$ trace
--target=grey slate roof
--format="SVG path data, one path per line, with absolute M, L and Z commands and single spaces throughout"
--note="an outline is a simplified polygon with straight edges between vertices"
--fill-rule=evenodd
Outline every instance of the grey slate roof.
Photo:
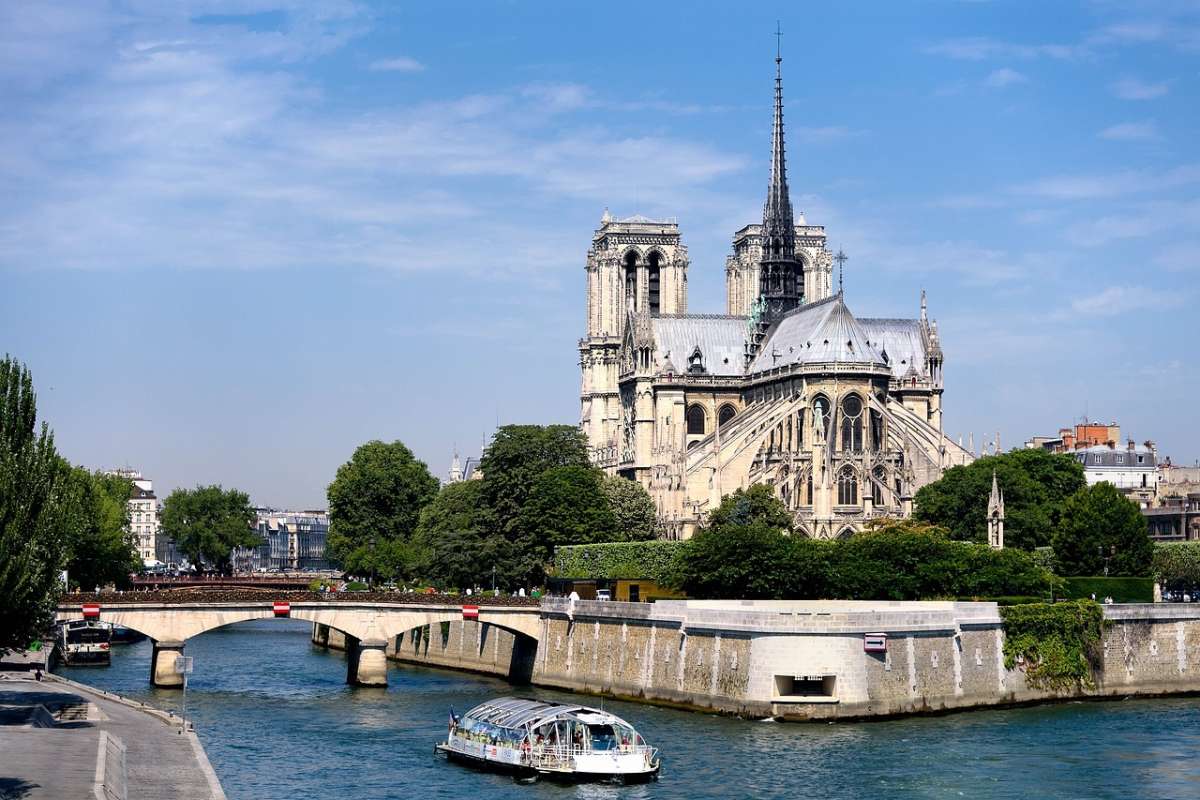
M 837 362 L 841 363 L 886 364 L 869 333 L 852 315 L 839 294 L 802 307 L 786 315 L 770 331 L 749 371 L 753 373 L 791 364 L 826 363 Z
M 858 320 L 867 334 L 872 344 L 885 353 L 894 375 L 899 378 L 908 373 L 910 367 L 919 377 L 927 377 L 925 340 L 922 333 L 920 320 L 914 319 L 879 318 L 863 318 Z
M 695 315 L 663 315 L 650 318 L 656 347 L 655 362 L 661 371 L 668 359 L 679 374 L 688 370 L 688 360 L 696 347 L 700 346 L 706 371 L 708 375 L 733 376 L 742 375 L 747 317 L 699 314 Z

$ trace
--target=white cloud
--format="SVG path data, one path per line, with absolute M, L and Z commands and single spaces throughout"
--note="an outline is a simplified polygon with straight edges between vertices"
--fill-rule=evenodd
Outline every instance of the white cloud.
M 1075 313 L 1093 316 L 1111 316 L 1125 312 L 1149 309 L 1153 310 L 1177 306 L 1182 303 L 1183 298 L 1179 292 L 1160 291 L 1141 286 L 1109 286 L 1099 292 L 1072 300 L 1070 310 Z
M 346 31 L 317 27 L 293 42 L 230 25 L 192 25 L 186 15 L 178 21 L 109 31 L 107 43 L 56 69 L 75 71 L 82 77 L 25 99 L 17 112 L 0 117 L 0 184 L 0 267 L 157 268 L 359 266 L 409 270 L 450 269 L 492 277 L 562 275 L 556 264 L 578 254 L 580 232 L 564 226 L 531 237 L 528 220 L 562 212 L 564 200 L 619 204 L 645 195 L 654 213 L 673 204 L 703 205 L 712 179 L 744 167 L 743 157 L 667 133 L 629 130 L 573 113 L 593 104 L 590 88 L 574 84 L 545 84 L 351 114 L 325 106 L 323 94 L 305 81 L 293 58 L 324 51 Z M 26 49 L 53 64 L 62 57 L 54 47 Z
M 1097 43 L 1108 43 L 1112 42 L 1141 44 L 1161 41 L 1169 36 L 1169 27 L 1163 22 L 1159 20 L 1131 20 L 1109 25 L 1092 34 L 1088 39 Z
M 1161 172 L 1155 172 L 1147 170 L 1125 170 L 1095 174 L 1060 175 L 1047 177 L 1011 187 L 1009 191 L 1019 195 L 1023 194 L 1059 200 L 1084 200 L 1112 198 L 1125 195 L 1159 191 L 1188 186 L 1200 182 L 1200 164 L 1186 164 Z
M 372 71 L 405 72 L 408 73 L 425 71 L 426 67 L 421 63 L 413 58 L 405 56 L 390 58 L 373 61 L 368 67 Z
M 1017 71 L 1007 67 L 992 71 L 985 79 L 984 84 L 991 88 L 1002 88 L 1017 84 L 1028 82 L 1028 77 Z
M 941 41 L 925 47 L 924 52 L 933 55 L 939 55 L 959 60 L 980 61 L 996 58 L 1013 58 L 1028 60 L 1044 57 L 1059 60 L 1074 60 L 1087 54 L 1086 48 L 1080 45 L 1060 44 L 1023 44 L 1003 41 L 985 37 L 963 37 Z
M 1121 123 L 1103 129 L 1097 134 L 1099 138 L 1117 141 L 1155 141 L 1161 138 L 1155 121 Z
M 1148 100 L 1165 96 L 1169 91 L 1169 86 L 1166 82 L 1152 83 L 1145 82 L 1135 78 L 1124 78 L 1110 85 L 1114 95 L 1121 99 L 1130 100 Z

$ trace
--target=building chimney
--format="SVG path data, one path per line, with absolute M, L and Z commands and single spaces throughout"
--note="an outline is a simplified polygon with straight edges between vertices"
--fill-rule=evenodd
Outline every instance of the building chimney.
M 1127 450 L 1131 451 L 1135 450 L 1135 441 L 1130 437 L 1127 444 Z

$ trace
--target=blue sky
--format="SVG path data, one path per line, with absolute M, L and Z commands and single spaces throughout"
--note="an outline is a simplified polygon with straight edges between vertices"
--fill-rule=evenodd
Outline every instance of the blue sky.
M 1195 2 L 752 4 L 399 3 L 142 0 L 116 3 L 0 3 L 0 349 L 29 363 L 40 391 L 40 407 L 68 458 L 92 466 L 138 465 L 164 488 L 213 482 L 244 488 L 261 504 L 319 506 L 336 467 L 368 438 L 402 439 L 441 476 L 455 447 L 472 456 L 495 423 L 578 421 L 577 339 L 584 331 L 584 255 L 602 212 L 677 216 L 690 252 L 690 311 L 723 311 L 723 265 L 733 230 L 760 217 L 768 166 L 775 20 L 782 22 L 789 175 L 795 204 L 846 253 L 847 303 L 860 316 L 915 316 L 922 287 L 941 326 L 946 355 L 946 430 L 953 435 L 999 431 L 1005 448 L 1090 414 L 1188 464 L 1200 456 L 1196 308 L 1200 277 L 1200 9 Z

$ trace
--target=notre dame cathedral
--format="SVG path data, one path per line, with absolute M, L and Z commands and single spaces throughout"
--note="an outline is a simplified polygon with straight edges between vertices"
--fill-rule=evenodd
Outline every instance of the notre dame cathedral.
M 971 454 L 942 434 L 943 356 L 936 323 L 928 319 L 922 291 L 919 318 L 856 318 L 832 283 L 834 257 L 827 248 L 824 228 L 796 217 L 790 203 L 785 160 L 781 60 L 777 56 L 770 178 L 761 225 L 747 225 L 733 234 L 733 253 L 726 258 L 726 314 L 687 314 L 688 255 L 676 223 L 637 216 L 619 220 L 605 212 L 587 255 L 587 336 L 579 342 L 582 373 L 581 424 L 597 466 L 643 483 L 654 500 L 668 536 L 687 538 L 727 492 L 756 483 L 768 483 L 795 516 L 797 533 L 822 538 L 849 536 L 874 517 L 910 515 L 913 493 L 951 466 L 971 461 Z

